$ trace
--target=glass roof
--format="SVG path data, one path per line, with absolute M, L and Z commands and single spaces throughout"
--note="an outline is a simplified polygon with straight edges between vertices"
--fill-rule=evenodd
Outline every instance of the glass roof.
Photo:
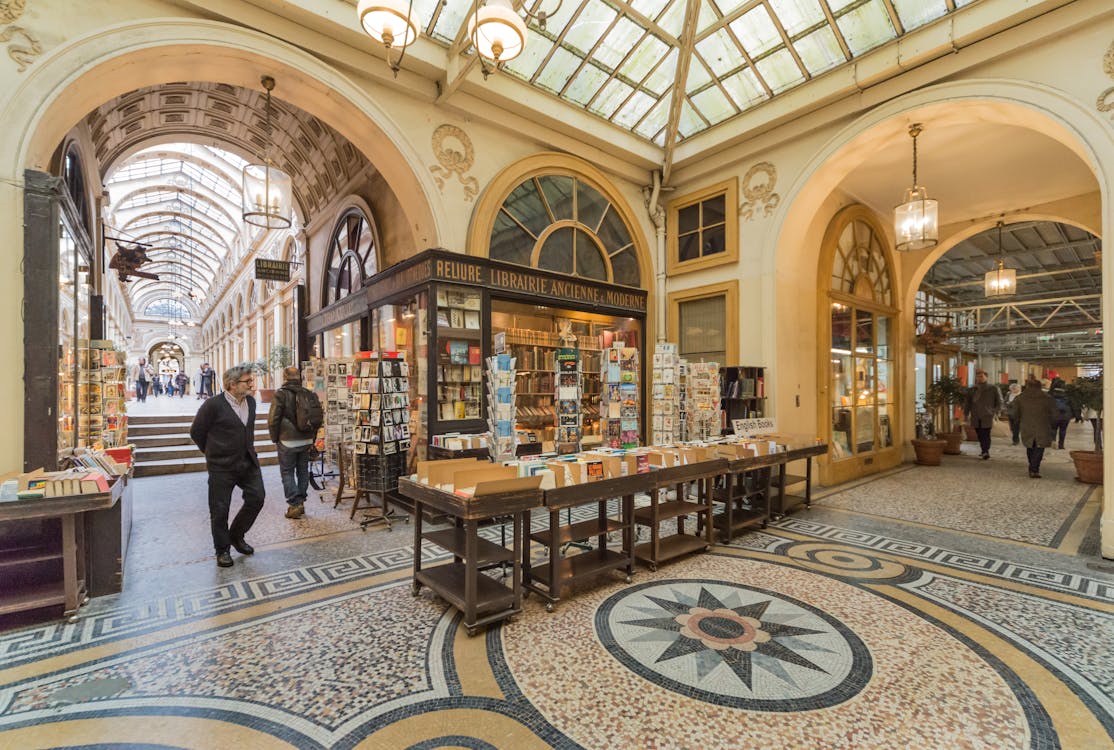
M 544 10 L 549 15 L 543 30 L 535 17 L 527 20 L 531 31 L 524 53 L 505 65 L 505 72 L 664 147 L 670 128 L 670 103 L 680 60 L 689 59 L 682 104 L 676 115 L 677 140 L 683 140 L 729 119 L 926 24 L 950 14 L 978 0 L 561 0 L 527 0 L 521 5 L 533 14 Z M 449 46 L 467 33 L 467 17 L 473 3 L 414 0 L 414 11 L 426 35 Z M 688 3 L 695 1 L 694 28 L 685 28 Z

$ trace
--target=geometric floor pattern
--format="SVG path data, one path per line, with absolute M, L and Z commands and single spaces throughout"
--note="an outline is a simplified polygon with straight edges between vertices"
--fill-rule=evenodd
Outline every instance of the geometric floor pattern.
M 256 556 L 218 575 L 211 564 L 181 567 L 182 588 L 97 602 L 74 624 L 54 623 L 0 633 L 0 748 L 656 748 L 977 749 L 1114 748 L 1114 577 L 1070 550 L 1094 524 L 1096 497 L 1083 486 L 1046 473 L 1039 486 L 1048 512 L 1014 536 L 957 528 L 950 499 L 936 516 L 916 516 L 923 488 L 919 467 L 825 494 L 812 508 L 702 553 L 649 570 L 637 568 L 631 584 L 610 573 L 562 598 L 552 614 L 533 596 L 517 618 L 468 637 L 457 612 L 430 592 L 410 595 L 410 528 L 257 546 Z M 984 496 L 1008 479 L 1010 458 L 995 450 L 995 462 L 957 456 L 924 482 L 977 475 Z M 268 560 L 300 560 L 295 566 L 266 568 Z M 422 546 L 429 564 L 444 556 Z M 876 499 L 888 492 L 893 502 L 881 509 Z

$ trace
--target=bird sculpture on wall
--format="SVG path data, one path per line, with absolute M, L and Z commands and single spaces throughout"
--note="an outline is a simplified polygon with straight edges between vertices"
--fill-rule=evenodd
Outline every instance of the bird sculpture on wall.
M 108 267 L 117 271 L 120 281 L 127 282 L 131 280 L 129 276 L 158 280 L 158 275 L 152 273 L 139 271 L 139 267 L 150 261 L 145 251 L 146 246 L 140 243 L 126 244 L 116 241 L 117 252 L 110 259 Z

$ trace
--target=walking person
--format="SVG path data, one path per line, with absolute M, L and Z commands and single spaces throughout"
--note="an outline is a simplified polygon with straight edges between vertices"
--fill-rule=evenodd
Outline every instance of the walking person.
M 132 376 L 135 386 L 136 398 L 139 403 L 145 403 L 150 382 L 153 375 L 153 370 L 147 363 L 146 358 L 141 357 L 133 369 Z
M 987 372 L 978 368 L 975 375 L 976 383 L 968 392 L 964 409 L 965 417 L 975 430 L 979 441 L 982 460 L 990 459 L 989 451 L 991 442 L 991 431 L 993 423 L 1002 407 L 1002 396 L 998 387 L 989 383 Z
M 270 438 L 277 446 L 279 467 L 287 506 L 286 517 L 292 519 L 302 518 L 305 514 L 304 507 L 309 484 L 309 453 L 318 429 L 323 422 L 323 413 L 319 399 L 314 392 L 303 387 L 300 370 L 296 367 L 288 367 L 283 369 L 284 385 L 276 391 L 272 399 L 268 420 Z
M 1064 381 L 1057 377 L 1052 380 L 1047 394 L 1052 397 L 1055 405 L 1055 410 L 1052 418 L 1053 430 L 1052 440 L 1058 449 L 1064 449 L 1067 429 L 1072 418 L 1072 410 L 1067 397 Z
M 179 371 L 175 378 L 175 382 L 179 398 L 184 397 L 189 381 L 189 376 L 183 371 Z
M 1019 383 L 1014 382 L 1009 385 L 1009 392 L 1006 401 L 1006 406 L 1011 431 L 1012 443 L 1015 446 L 1020 444 L 1020 423 L 1018 419 L 1014 417 L 1010 408 L 1013 402 L 1021 393 L 1021 387 Z
M 1040 465 L 1043 458 L 1045 448 L 1052 443 L 1052 424 L 1055 413 L 1055 404 L 1053 398 L 1042 390 L 1041 382 L 1031 377 L 1022 392 L 1011 404 L 1011 416 L 1016 416 L 1020 424 L 1020 438 L 1026 449 L 1030 478 L 1040 478 Z
M 259 461 L 254 448 L 255 399 L 249 394 L 255 389 L 252 369 L 246 365 L 237 365 L 228 369 L 223 375 L 224 397 L 208 399 L 200 406 L 190 429 L 190 437 L 205 455 L 208 474 L 208 500 L 213 541 L 218 566 L 227 567 L 234 565 L 229 552 L 230 545 L 243 555 L 252 555 L 255 549 L 244 539 L 263 507 L 265 492 Z M 230 525 L 228 521 L 233 489 L 238 486 L 242 489 L 243 504 Z

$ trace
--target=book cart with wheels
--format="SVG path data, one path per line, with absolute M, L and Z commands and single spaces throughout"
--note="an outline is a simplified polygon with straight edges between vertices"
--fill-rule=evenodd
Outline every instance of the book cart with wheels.
M 519 562 L 522 558 L 523 539 L 529 526 L 530 510 L 542 504 L 542 493 L 536 486 L 469 497 L 465 497 L 405 478 L 399 479 L 399 492 L 414 504 L 413 570 L 412 593 L 417 596 L 424 585 L 462 612 L 464 625 L 470 637 L 481 627 L 513 617 L 521 611 L 522 569 Z M 512 546 L 508 548 L 480 538 L 477 532 L 481 521 L 504 515 L 512 516 Z M 453 554 L 453 561 L 426 567 L 422 563 L 422 541 L 428 541 Z M 423 533 L 423 511 L 428 507 L 453 519 L 453 528 Z M 480 569 L 507 562 L 512 568 L 510 585 L 483 574 Z
M 726 467 L 721 485 L 714 490 L 714 501 L 724 503 L 724 512 L 714 516 L 714 526 L 720 531 L 722 541 L 728 542 L 743 530 L 755 526 L 765 529 L 771 517 L 772 490 L 772 472 L 776 466 L 782 471 L 786 462 L 786 455 L 783 451 L 757 455 L 752 451 L 735 444 L 721 446 L 726 459 Z
M 771 511 L 772 517 L 776 520 L 801 507 L 807 509 L 811 508 L 812 473 L 812 459 L 817 456 L 826 454 L 828 447 L 826 443 L 801 439 L 792 439 L 784 443 L 786 449 L 785 462 L 780 464 L 777 476 L 771 479 L 771 484 L 779 490 L 774 496 Z M 787 474 L 788 464 L 800 460 L 805 462 L 805 475 Z M 788 494 L 788 487 L 804 484 L 803 494 Z
M 726 471 L 726 461 L 716 458 L 660 469 L 645 476 L 652 478 L 649 489 L 650 504 L 634 511 L 635 525 L 648 526 L 650 530 L 650 540 L 634 548 L 633 556 L 655 572 L 659 564 L 695 551 L 706 551 L 712 544 L 713 503 L 712 490 L 715 479 Z M 661 523 L 676 518 L 676 533 L 663 537 L 660 533 Z M 688 516 L 695 516 L 695 527 L 690 531 L 686 529 L 685 521 Z M 672 486 L 677 494 L 673 500 L 664 499 L 663 495 Z M 696 489 L 695 502 L 688 496 L 688 487 L 691 483 Z
M 545 490 L 545 505 L 549 513 L 549 525 L 546 530 L 530 533 L 522 552 L 522 563 L 525 573 L 523 589 L 536 593 L 545 600 L 547 611 L 552 612 L 560 599 L 562 590 L 575 582 L 617 569 L 625 569 L 625 582 L 630 583 L 633 572 L 633 519 L 635 494 L 646 490 L 650 486 L 649 474 L 635 474 Z M 574 523 L 560 524 L 561 509 L 570 512 L 572 508 L 596 502 L 598 513 L 596 518 Z M 530 567 L 530 546 L 533 541 L 546 547 L 548 557 L 545 562 Z M 596 545 L 570 557 L 562 555 L 563 547 L 596 538 Z M 622 534 L 622 547 L 619 552 L 607 548 L 607 536 L 616 531 Z M 609 516 L 607 506 L 612 498 L 619 498 L 619 515 L 617 519 Z

